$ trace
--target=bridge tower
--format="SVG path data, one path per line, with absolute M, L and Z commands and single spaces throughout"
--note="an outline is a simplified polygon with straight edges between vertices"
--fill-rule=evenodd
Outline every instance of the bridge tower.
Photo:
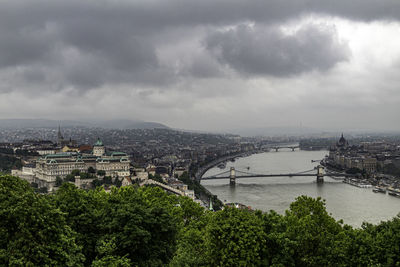
M 317 168 L 317 183 L 323 183 L 324 179 L 323 167 L 322 165 L 318 165 Z
M 236 181 L 236 174 L 235 169 L 236 168 L 232 167 L 230 169 L 230 185 L 233 186 L 235 185 Z

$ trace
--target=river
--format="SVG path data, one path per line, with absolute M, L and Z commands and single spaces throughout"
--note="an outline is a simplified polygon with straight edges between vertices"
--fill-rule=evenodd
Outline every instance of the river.
M 400 211 L 400 199 L 383 193 L 373 193 L 371 188 L 360 188 L 346 184 L 341 181 L 324 176 L 324 184 L 316 184 L 316 177 L 282 177 L 262 178 L 254 178 L 236 179 L 236 186 L 229 186 L 229 179 L 219 180 L 205 180 L 201 182 L 210 192 L 218 196 L 220 200 L 228 202 L 238 202 L 263 211 L 274 210 L 282 215 L 289 207 L 290 203 L 294 201 L 297 196 L 304 195 L 325 199 L 328 212 L 337 220 L 343 219 L 344 223 L 356 227 L 360 227 L 363 221 L 375 224 L 395 217 Z M 294 151 L 282 149 L 277 152 L 273 151 L 254 155 L 238 159 L 234 162 L 228 162 L 225 169 L 215 167 L 205 172 L 204 177 L 227 171 L 233 166 L 237 170 L 245 171 L 253 173 L 294 173 L 311 169 L 318 164 L 310 161 L 324 158 L 328 151 Z

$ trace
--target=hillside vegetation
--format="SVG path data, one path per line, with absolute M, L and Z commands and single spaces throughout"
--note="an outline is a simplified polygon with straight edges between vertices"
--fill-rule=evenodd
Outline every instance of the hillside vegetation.
M 358 230 L 335 220 L 326 212 L 324 200 L 302 196 L 290 205 L 290 209 L 283 215 L 273 212 L 249 211 L 229 208 L 216 212 L 207 211 L 188 198 L 169 195 L 158 188 L 152 187 L 141 188 L 129 187 L 115 188 L 109 194 L 100 188 L 88 191 L 78 189 L 73 185 L 65 182 L 55 195 L 36 194 L 28 183 L 12 176 L 2 175 L 0 181 L 0 265 L 25 266 L 398 266 L 400 262 L 400 218 L 396 217 L 390 221 L 375 225 L 365 224 Z

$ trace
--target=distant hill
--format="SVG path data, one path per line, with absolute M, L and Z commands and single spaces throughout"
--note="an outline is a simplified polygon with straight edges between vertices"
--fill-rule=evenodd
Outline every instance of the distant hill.
M 31 128 L 56 128 L 60 124 L 65 127 L 78 126 L 83 126 L 87 125 L 87 123 L 76 121 L 66 120 L 60 121 L 44 119 L 0 119 L 0 128 L 12 129 Z
M 165 128 L 165 129 L 170 128 L 169 127 L 163 124 L 154 122 L 150 122 L 131 120 L 109 120 L 105 121 L 99 121 L 91 122 L 91 124 L 95 125 L 95 126 L 103 128 L 116 129 L 144 129 Z
M 34 119 L 0 119 L 0 128 L 7 129 L 37 128 L 56 128 L 60 124 L 63 128 L 68 127 L 75 127 L 79 126 L 84 127 L 96 127 L 113 129 L 144 129 L 163 128 L 168 129 L 169 127 L 163 124 L 154 122 L 149 122 L 134 120 L 105 120 L 85 121 L 63 120 Z
M 243 136 L 273 136 L 288 135 L 295 136 L 304 135 L 315 134 L 323 132 L 323 130 L 321 129 L 312 128 L 308 127 L 260 127 L 256 128 L 250 128 L 234 129 L 227 131 L 229 132 Z

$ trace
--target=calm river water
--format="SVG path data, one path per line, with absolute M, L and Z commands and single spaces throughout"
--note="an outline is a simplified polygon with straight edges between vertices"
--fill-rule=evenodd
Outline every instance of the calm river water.
M 289 208 L 290 203 L 294 201 L 297 196 L 304 195 L 315 197 L 320 197 L 326 200 L 326 206 L 329 213 L 336 219 L 343 219 L 344 223 L 358 227 L 365 221 L 376 224 L 383 220 L 388 220 L 400 213 L 400 199 L 381 193 L 373 193 L 371 188 L 359 188 L 328 177 L 324 178 L 324 184 L 317 184 L 314 177 L 283 177 L 263 178 L 255 178 L 237 179 L 234 187 L 229 186 L 229 179 L 201 181 L 209 191 L 218 196 L 220 200 L 228 202 L 237 202 L 265 211 L 274 210 L 282 214 Z M 204 176 L 208 176 L 226 171 L 232 166 L 236 169 L 253 173 L 294 173 L 311 169 L 318 164 L 310 161 L 321 159 L 329 152 L 325 151 L 290 151 L 282 149 L 278 152 L 270 152 L 252 155 L 248 157 L 238 159 L 234 162 L 228 162 L 225 169 L 213 168 L 207 171 Z

